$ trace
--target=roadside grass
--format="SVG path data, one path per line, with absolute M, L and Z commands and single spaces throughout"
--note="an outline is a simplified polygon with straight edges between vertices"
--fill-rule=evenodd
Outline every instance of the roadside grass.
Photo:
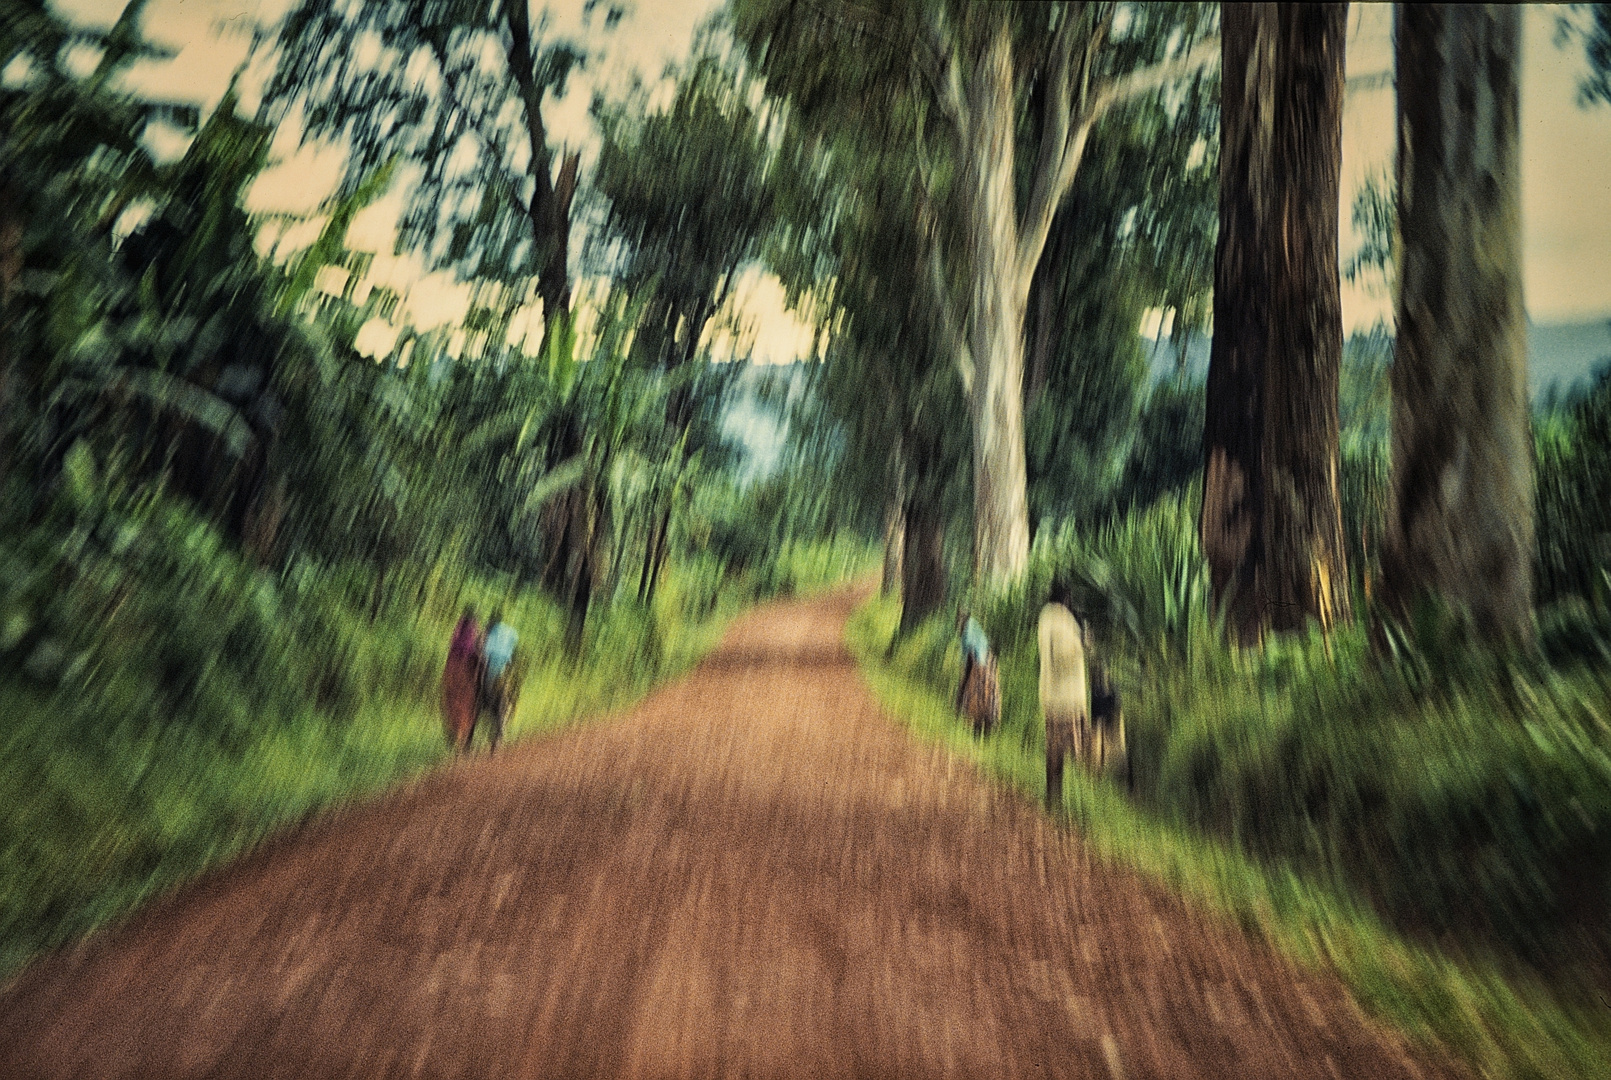
M 545 597 L 481 581 L 439 591 L 423 610 L 368 621 L 331 606 L 349 678 L 373 688 L 346 707 L 323 708 L 307 697 L 293 710 L 247 701 L 230 705 L 245 721 L 228 729 L 179 715 L 157 723 L 137 655 L 125 657 L 126 683 L 111 686 L 91 709 L 64 693 L 15 677 L 0 678 L 0 979 L 9 978 L 36 956 L 75 941 L 305 819 L 378 794 L 441 765 L 449 756 L 439 706 L 440 652 L 464 603 L 473 604 L 483 617 L 500 605 L 521 636 L 516 662 L 524 665 L 522 691 L 506 737 L 516 740 L 552 733 L 630 707 L 661 683 L 684 673 L 717 644 L 734 616 L 773 593 L 816 592 L 867 568 L 866 545 L 833 543 L 794 548 L 758 583 L 751 575 L 725 578 L 716 566 L 669 564 L 652 608 L 625 601 L 595 609 L 579 655 L 569 657 L 562 646 L 565 616 Z M 283 634 L 265 646 L 290 650 L 309 647 Z
M 1505 977 L 1491 964 L 1449 958 L 1392 932 L 1359 897 L 1317 884 L 1277 861 L 1256 861 L 1222 840 L 1211 839 L 1131 803 L 1117 789 L 1071 770 L 1065 777 L 1063 814 L 1099 858 L 1113 865 L 1130 868 L 1201 907 L 1231 919 L 1300 964 L 1337 973 L 1363 1008 L 1431 1050 L 1447 1049 L 1479 1075 L 1504 1080 L 1589 1080 L 1607 1075 L 1611 1057 L 1611 1009 L 1561 1001 L 1540 983 Z M 985 772 L 1037 802 L 1044 797 L 1044 735 L 1033 722 L 1033 663 L 1014 653 L 1028 646 L 1014 646 L 1002 655 L 1003 725 L 992 737 L 978 741 L 952 710 L 945 687 L 954 685 L 959 668 L 945 620 L 933 620 L 890 650 L 900 613 L 897 601 L 875 597 L 853 615 L 846 638 L 883 707 L 921 736 L 977 763 Z

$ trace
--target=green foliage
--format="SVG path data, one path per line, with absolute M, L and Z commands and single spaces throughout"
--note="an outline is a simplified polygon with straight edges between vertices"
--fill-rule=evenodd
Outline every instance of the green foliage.
M 1156 382 L 1146 396 L 1140 410 L 1121 481 L 1099 521 L 1108 516 L 1144 511 L 1160 498 L 1181 495 L 1202 485 L 1202 444 L 1206 404 L 1204 383 L 1200 380 L 1168 379 Z
M 1364 285 L 1373 295 L 1396 296 L 1396 281 L 1398 250 L 1396 200 L 1392 181 L 1385 171 L 1377 171 L 1368 176 L 1356 195 L 1351 211 L 1353 228 L 1362 236 L 1361 245 L 1342 267 L 1342 276 L 1351 283 Z
M 1009 648 L 1025 645 L 1033 649 L 1039 612 L 1056 580 L 1068 584 L 1078 614 L 1093 620 L 1105 639 L 1123 643 L 1139 662 L 1195 664 L 1216 632 L 1209 609 L 1206 573 L 1197 539 L 1197 501 L 1201 492 L 1196 489 L 1159 499 L 1148 511 L 1118 519 L 1084 533 L 1070 527 L 1037 538 L 1026 575 L 1005 590 L 980 597 L 975 604 L 992 639 Z
M 1184 823 L 1225 836 L 1259 857 L 1289 860 L 1371 897 L 1385 915 L 1401 926 L 1471 936 L 1539 960 L 1611 934 L 1602 916 L 1607 880 L 1611 730 L 1603 717 L 1607 686 L 1596 676 L 1472 670 L 1469 650 L 1441 654 L 1425 639 L 1406 658 L 1413 670 L 1372 670 L 1362 631 L 1352 630 L 1323 643 L 1316 639 L 1267 650 L 1234 678 L 1207 685 L 1176 672 L 1150 672 L 1137 691 L 1147 708 L 1132 713 L 1135 726 L 1169 724 L 1144 797 Z
M 298 107 L 305 138 L 328 137 L 349 146 L 344 191 L 350 195 L 400 154 L 418 173 L 403 214 L 401 243 L 425 252 L 428 260 L 471 277 L 524 285 L 563 245 L 569 198 L 557 199 L 542 107 L 545 99 L 563 99 L 571 71 L 586 65 L 590 56 L 584 44 L 551 34 L 545 14 L 533 24 L 527 4 L 504 2 L 430 2 L 337 4 L 308 0 L 296 5 L 279 27 L 277 66 L 264 94 L 265 114 L 276 122 Z M 613 9 L 604 13 L 607 28 L 620 17 Z
M 1543 605 L 1565 602 L 1596 613 L 1602 627 L 1608 625 L 1606 612 L 1611 603 L 1611 479 L 1611 369 L 1600 372 L 1593 387 L 1568 407 L 1535 417 L 1536 530 L 1538 550 L 1535 572 L 1536 600 Z
M 770 226 L 776 185 L 771 175 L 775 153 L 769 146 L 768 133 L 748 102 L 752 88 L 733 56 L 725 54 L 714 27 L 706 27 L 696 38 L 693 55 L 681 68 L 668 72 L 677 79 L 674 97 L 664 109 L 651 108 L 649 89 L 637 83 L 619 103 L 595 100 L 592 111 L 604 134 L 591 191 L 607 201 L 605 243 L 620 249 L 619 281 L 647 301 L 635 344 L 650 363 L 673 367 L 694 358 L 704 329 L 731 296 L 740 269 L 756 256 Z

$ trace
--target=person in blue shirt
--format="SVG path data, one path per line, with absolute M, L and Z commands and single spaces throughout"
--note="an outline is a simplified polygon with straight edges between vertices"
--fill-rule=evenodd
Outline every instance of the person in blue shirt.
M 959 610 L 957 624 L 961 640 L 963 659 L 963 670 L 956 697 L 956 710 L 962 712 L 964 695 L 970 678 L 975 668 L 985 663 L 990 653 L 988 640 L 979 622 L 966 610 Z
M 513 655 L 518 642 L 518 634 L 503 618 L 501 611 L 495 613 L 483 647 L 485 665 L 483 690 L 485 707 L 491 714 L 490 740 L 492 751 L 496 750 L 501 739 L 513 702 L 511 682 Z

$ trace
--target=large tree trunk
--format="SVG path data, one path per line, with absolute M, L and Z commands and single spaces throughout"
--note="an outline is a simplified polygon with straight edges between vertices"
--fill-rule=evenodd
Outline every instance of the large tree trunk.
M 973 434 L 974 490 L 974 570 L 983 583 L 998 585 L 1020 576 L 1027 565 L 1029 544 L 1023 416 L 1023 348 L 1024 302 L 1020 284 L 1019 240 L 1014 185 L 1014 85 L 1010 39 L 1004 23 L 988 44 L 972 80 L 964 142 L 970 285 L 969 341 L 975 370 L 969 400 Z
M 1519 9 L 1494 6 L 1401 5 L 1396 9 L 1399 219 L 1402 259 L 1392 382 L 1392 508 L 1383 542 L 1384 599 L 1401 617 L 1429 593 L 1468 613 L 1484 633 L 1515 643 L 1531 636 L 1531 559 L 1535 540 L 1520 250 L 1518 78 L 1521 18 Z
M 1325 629 L 1350 616 L 1338 475 L 1338 385 L 1342 344 L 1337 238 L 1346 5 L 1228 4 L 1223 10 L 1220 223 L 1216 254 L 1215 331 L 1208 379 L 1202 536 L 1216 602 L 1226 608 L 1229 631 L 1246 644 L 1266 632 L 1299 630 L 1312 618 Z
M 944 527 L 942 515 L 928 500 L 914 497 L 906 504 L 904 554 L 902 562 L 902 614 L 898 633 L 902 636 L 912 631 L 922 620 L 940 609 L 946 601 L 946 577 L 943 554 Z

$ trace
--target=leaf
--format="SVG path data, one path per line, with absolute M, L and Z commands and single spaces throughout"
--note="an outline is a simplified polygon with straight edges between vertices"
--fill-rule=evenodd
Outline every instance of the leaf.
M 578 454 L 555 468 L 535 484 L 525 500 L 525 509 L 530 510 L 540 506 L 554 496 L 574 486 L 586 477 L 588 462 L 585 454 Z
M 63 473 L 66 480 L 68 493 L 75 506 L 84 509 L 93 503 L 97 489 L 97 473 L 93 453 L 83 439 L 75 441 L 63 460 Z
M 123 367 L 116 370 L 98 386 L 89 380 L 72 380 L 62 385 L 63 392 L 75 387 L 92 389 L 97 393 L 119 391 L 144 398 L 157 407 L 174 413 L 216 435 L 231 456 L 242 457 L 256 438 L 238 409 L 209 391 L 183 379 L 157 369 Z

